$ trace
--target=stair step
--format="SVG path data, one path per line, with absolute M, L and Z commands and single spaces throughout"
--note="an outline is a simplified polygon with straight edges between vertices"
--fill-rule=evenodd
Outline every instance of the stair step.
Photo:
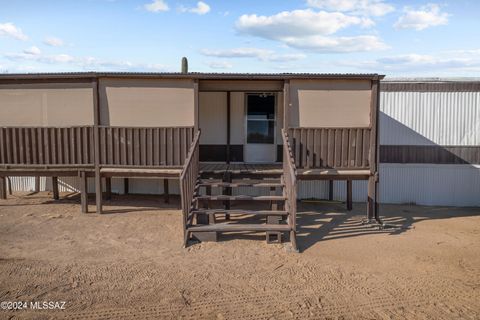
M 290 231 L 289 225 L 271 224 L 241 224 L 221 223 L 216 224 L 194 226 L 188 227 L 189 232 L 224 232 L 247 231 Z
M 199 186 L 204 187 L 208 186 L 213 187 L 281 187 L 285 186 L 281 183 L 273 183 L 259 182 L 261 183 L 255 182 L 235 182 L 231 183 L 225 182 L 215 182 L 201 181 L 199 185 Z
M 269 216 L 270 215 L 275 216 L 288 215 L 288 211 L 268 210 L 243 210 L 239 209 L 235 210 L 233 209 L 229 210 L 221 209 L 198 209 L 200 210 L 195 210 L 191 213 L 200 214 L 236 214 L 257 215 Z
M 200 200 L 215 200 L 213 201 L 220 200 L 218 201 L 224 200 L 228 200 L 232 201 L 237 200 L 243 200 L 264 201 L 282 201 L 287 199 L 286 197 L 282 196 L 254 196 L 240 195 L 234 196 L 222 195 L 212 196 L 204 195 L 202 196 L 198 196 L 197 199 Z

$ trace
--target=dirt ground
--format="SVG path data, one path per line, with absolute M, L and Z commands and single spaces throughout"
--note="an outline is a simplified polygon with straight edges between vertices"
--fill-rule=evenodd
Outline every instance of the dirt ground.
M 0 311 L 0 318 L 17 319 L 293 319 L 480 319 L 480 209 L 387 205 L 380 207 L 385 221 L 402 227 L 383 231 L 361 225 L 365 210 L 364 204 L 354 204 L 353 212 L 347 212 L 343 204 L 329 203 L 303 203 L 299 205 L 299 232 L 298 241 L 301 253 L 290 252 L 288 244 L 266 244 L 264 234 L 222 235 L 219 242 L 198 244 L 182 249 L 181 217 L 177 198 L 169 205 L 164 205 L 161 197 L 145 196 L 116 196 L 104 206 L 108 214 L 81 214 L 77 195 L 55 202 L 47 192 L 33 195 L 16 194 L 0 202 L 0 301 L 65 301 L 65 310 L 40 310 Z M 95 210 L 92 202 L 89 210 Z

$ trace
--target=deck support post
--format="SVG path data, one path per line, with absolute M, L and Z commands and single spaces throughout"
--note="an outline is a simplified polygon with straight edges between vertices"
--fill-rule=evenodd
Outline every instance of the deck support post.
M 105 177 L 106 186 L 105 199 L 107 200 L 111 200 L 111 194 L 112 196 L 111 189 L 111 179 L 112 178 L 108 177 L 106 179 Z
M 212 231 L 207 232 L 193 232 L 192 235 L 193 238 L 201 242 L 214 242 L 218 241 L 218 232 Z M 197 224 L 202 224 L 207 225 L 215 223 L 215 214 L 206 214 L 202 213 L 202 214 L 196 214 Z M 206 199 L 203 203 L 203 207 L 206 209 L 210 208 L 210 202 Z M 212 188 L 210 186 L 206 186 L 206 194 L 211 195 Z
M 168 179 L 164 179 L 164 203 L 170 203 L 169 194 L 169 183 Z
M 129 180 L 128 178 L 124 178 L 124 193 L 125 195 L 129 194 Z
M 371 222 L 373 220 L 376 203 L 376 194 L 375 196 L 376 190 L 376 181 L 375 176 L 370 176 L 368 180 L 368 190 L 367 211 L 367 222 Z
M 231 183 L 232 182 L 232 178 L 231 173 L 230 171 L 226 171 L 223 178 L 223 182 Z M 230 187 L 226 187 L 224 188 L 223 189 L 223 193 L 221 194 L 228 195 L 232 195 L 232 188 Z M 230 200 L 225 200 L 227 201 L 224 201 L 225 210 L 230 210 L 231 208 L 231 204 Z M 225 214 L 225 218 L 226 220 L 230 220 L 230 216 L 229 214 Z
M 329 193 L 328 200 L 331 201 L 333 201 L 333 190 L 334 186 L 333 184 L 333 180 L 329 180 L 329 189 L 328 187 Z
M 266 234 L 266 242 L 269 243 L 281 243 L 282 241 L 282 234 L 281 232 L 277 232 L 267 231 Z M 267 224 L 280 224 L 281 217 L 277 216 L 267 216 Z M 278 209 L 278 205 L 277 201 L 272 200 L 270 203 L 270 210 L 275 211 L 279 210 Z M 276 187 L 270 187 L 270 196 L 275 196 L 276 194 Z
M 80 182 L 81 202 L 81 212 L 84 213 L 88 213 L 88 191 L 87 176 L 85 171 L 81 171 L 79 174 L 80 178 Z
M 0 199 L 7 199 L 7 189 L 6 182 L 7 178 L 3 176 L 1 176 L 0 179 Z
M 52 178 L 52 186 L 53 196 L 54 200 L 59 200 L 59 192 L 58 181 L 58 177 L 54 176 Z
M 231 101 L 231 93 L 229 90 L 227 93 L 227 117 L 226 121 L 227 125 L 226 146 L 226 163 L 230 165 L 231 151 Z
M 96 205 L 96 212 L 100 214 L 102 213 L 102 193 L 101 160 L 100 153 L 101 149 L 100 142 L 100 127 L 99 129 L 100 121 L 100 109 L 99 86 L 99 79 L 95 78 L 92 84 L 94 97 L 93 98 L 94 125 L 94 154 L 95 176 L 95 183 Z
M 347 197 L 346 201 L 347 205 L 347 210 L 350 211 L 351 211 L 353 207 L 352 204 L 352 180 L 348 180 L 346 181 L 347 187 L 347 193 L 346 191 Z
M 375 208 L 375 214 L 374 212 L 375 219 L 378 223 L 382 223 L 381 219 L 380 221 L 379 206 L 379 179 L 377 174 L 375 181 L 375 205 L 374 210 Z
M 35 193 L 39 193 L 40 191 L 40 177 L 38 176 L 36 176 L 34 182 L 34 191 Z
M 100 173 L 96 173 L 95 178 L 95 183 L 96 203 L 96 209 L 97 213 L 102 213 L 102 181 Z

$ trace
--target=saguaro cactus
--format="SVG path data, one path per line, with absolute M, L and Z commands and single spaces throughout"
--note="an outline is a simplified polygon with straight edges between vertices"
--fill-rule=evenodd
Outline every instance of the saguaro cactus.
M 183 57 L 182 59 L 181 68 L 181 72 L 184 73 L 188 73 L 188 61 L 186 57 Z

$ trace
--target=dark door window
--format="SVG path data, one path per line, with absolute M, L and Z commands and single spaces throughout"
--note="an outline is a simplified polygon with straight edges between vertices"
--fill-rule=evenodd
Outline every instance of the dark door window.
M 275 135 L 275 96 L 271 94 L 249 94 L 247 97 L 247 143 L 264 144 L 273 144 Z

